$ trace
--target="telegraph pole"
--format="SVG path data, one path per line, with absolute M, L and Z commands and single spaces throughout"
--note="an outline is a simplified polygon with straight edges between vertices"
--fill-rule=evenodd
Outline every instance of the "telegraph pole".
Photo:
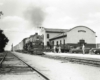
M 13 48 L 13 43 L 11 46 L 11 51 L 13 52 L 14 51 Z
M 0 20 L 1 18 L 1 17 L 3 14 L 2 10 L 1 12 L 0 10 Z

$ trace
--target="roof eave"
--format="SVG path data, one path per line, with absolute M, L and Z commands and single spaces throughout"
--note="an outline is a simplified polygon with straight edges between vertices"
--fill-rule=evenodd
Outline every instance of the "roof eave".
M 61 35 L 63 36 L 59 36 L 49 39 L 50 41 L 53 40 L 65 37 L 67 37 L 67 35 Z

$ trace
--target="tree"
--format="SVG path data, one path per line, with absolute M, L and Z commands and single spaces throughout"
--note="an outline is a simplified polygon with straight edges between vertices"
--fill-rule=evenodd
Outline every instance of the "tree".
M 3 52 L 5 47 L 7 44 L 9 40 L 8 39 L 5 35 L 4 33 L 3 35 L 3 30 L 0 29 L 0 52 Z M 2 11 L 0 11 L 0 19 L 2 14 L 3 15 Z
M 5 46 L 6 46 L 9 40 L 8 39 L 5 35 L 6 34 L 1 33 L 4 31 L 0 29 L 0 52 L 4 51 Z

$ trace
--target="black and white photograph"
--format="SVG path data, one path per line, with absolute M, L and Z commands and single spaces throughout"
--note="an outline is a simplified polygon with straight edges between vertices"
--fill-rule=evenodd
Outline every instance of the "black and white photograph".
M 100 1 L 98 0 L 0 0 L 0 80 L 100 80 Z

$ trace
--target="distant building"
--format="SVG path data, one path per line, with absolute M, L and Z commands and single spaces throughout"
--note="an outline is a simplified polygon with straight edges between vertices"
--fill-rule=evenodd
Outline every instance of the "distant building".
M 44 44 L 46 47 L 49 43 L 50 42 L 55 45 L 66 44 L 70 45 L 71 46 L 79 46 L 83 44 L 85 44 L 86 47 L 96 47 L 96 33 L 91 29 L 85 26 L 76 26 L 76 27 L 69 29 L 55 29 L 45 28 L 41 28 L 41 33 L 43 34 L 44 38 Z

